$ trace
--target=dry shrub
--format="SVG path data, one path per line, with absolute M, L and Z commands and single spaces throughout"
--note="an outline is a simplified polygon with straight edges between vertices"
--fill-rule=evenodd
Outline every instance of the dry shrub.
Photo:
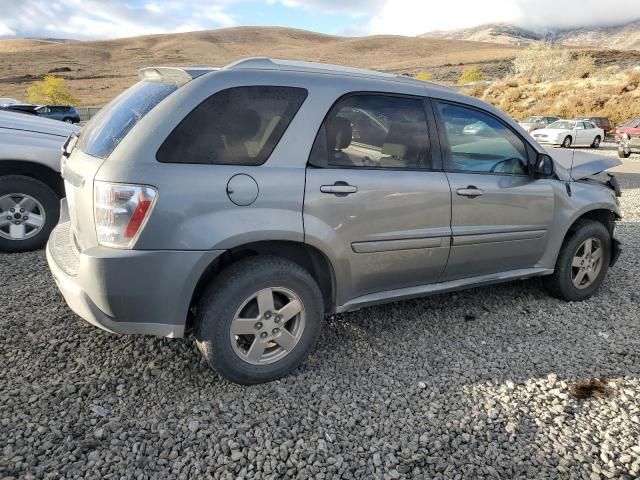
M 514 61 L 514 71 L 516 76 L 526 79 L 531 83 L 543 82 L 557 80 L 588 78 L 596 71 L 595 59 L 584 51 L 575 55 L 569 51 L 555 46 L 547 42 L 535 42 L 516 57 Z
M 574 71 L 566 72 L 571 75 L 571 78 L 587 78 L 593 74 L 596 70 L 595 59 L 590 55 L 584 52 L 580 52 L 573 60 L 568 67 Z
M 424 81 L 432 81 L 434 76 L 430 73 L 432 72 L 425 71 L 419 71 L 415 76 L 416 79 Z
M 627 84 L 625 87 L 625 90 L 630 92 L 636 90 L 640 85 L 640 70 L 635 69 L 627 72 L 626 76 Z

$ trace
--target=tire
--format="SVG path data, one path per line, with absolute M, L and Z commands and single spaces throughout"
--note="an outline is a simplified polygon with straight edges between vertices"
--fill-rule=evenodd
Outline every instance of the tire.
M 566 148 L 570 148 L 572 144 L 572 137 L 567 135 L 561 145 L 561 147 Z
M 599 288 L 607 273 L 611 257 L 611 238 L 608 229 L 601 223 L 589 220 L 580 220 L 568 234 L 563 244 L 557 259 L 554 273 L 544 278 L 544 285 L 552 296 L 569 301 L 582 301 L 592 296 Z M 600 266 L 596 272 L 592 272 L 592 278 L 591 283 L 585 285 L 579 289 L 574 282 L 574 275 L 580 270 L 580 266 L 573 266 L 574 259 L 582 253 L 584 253 L 583 246 L 590 238 L 594 247 L 598 242 L 601 249 Z M 590 280 L 586 274 L 583 279 Z
M 0 238 L 0 251 L 9 253 L 30 251 L 42 248 L 46 243 L 52 230 L 58 222 L 60 213 L 60 204 L 58 196 L 50 187 L 38 180 L 23 175 L 8 175 L 0 177 Z M 11 224 L 17 221 L 22 223 L 24 233 L 23 238 L 18 238 L 19 232 L 11 232 Z M 21 196 L 25 203 L 26 210 L 21 212 L 18 206 Z M 41 226 L 36 227 L 33 221 L 38 216 L 43 219 Z M 33 212 L 31 221 L 24 221 L 24 213 Z M 14 217 L 10 222 L 8 217 Z
M 66 123 L 74 123 L 72 118 L 67 117 L 62 120 Z
M 597 136 L 596 136 L 593 142 L 590 146 L 591 148 L 598 149 L 600 146 L 601 141 L 601 137 L 599 135 Z
M 628 158 L 631 156 L 631 152 L 628 152 L 621 149 L 620 150 L 619 148 L 618 153 L 619 158 L 627 159 Z
M 208 286 L 197 307 L 195 334 L 197 346 L 211 367 L 227 380 L 246 385 L 268 382 L 286 375 L 302 363 L 314 347 L 320 334 L 324 320 L 324 303 L 319 287 L 310 274 L 297 264 L 281 258 L 269 256 L 257 256 L 238 261 L 227 268 Z M 278 322 L 278 315 L 287 301 L 294 302 L 284 296 L 283 292 L 296 298 L 301 306 L 298 313 L 289 320 Z M 269 309 L 259 308 L 256 292 L 263 292 L 273 288 L 274 314 L 269 315 Z M 251 333 L 235 336 L 231 333 L 236 317 L 254 319 L 249 321 L 242 320 L 242 328 Z M 249 360 L 250 353 L 255 345 L 272 345 L 253 361 Z M 297 335 L 296 343 L 292 343 L 288 351 L 277 342 L 282 342 L 285 330 L 289 339 Z M 257 332 L 267 337 L 263 342 Z M 275 335 L 275 330 L 280 330 L 280 338 Z

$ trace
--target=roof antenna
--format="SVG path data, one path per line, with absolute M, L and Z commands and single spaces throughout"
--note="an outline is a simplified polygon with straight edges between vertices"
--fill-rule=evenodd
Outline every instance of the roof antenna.
M 572 157 L 570 171 L 570 180 L 573 180 L 573 170 L 575 155 L 575 148 L 573 148 L 572 151 Z

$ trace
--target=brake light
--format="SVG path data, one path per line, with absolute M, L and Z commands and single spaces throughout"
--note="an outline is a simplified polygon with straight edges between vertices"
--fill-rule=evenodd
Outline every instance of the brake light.
M 94 181 L 94 212 L 97 238 L 99 243 L 104 246 L 120 248 L 130 248 L 134 245 L 151 213 L 157 197 L 157 190 L 152 187 L 140 185 L 118 184 Z

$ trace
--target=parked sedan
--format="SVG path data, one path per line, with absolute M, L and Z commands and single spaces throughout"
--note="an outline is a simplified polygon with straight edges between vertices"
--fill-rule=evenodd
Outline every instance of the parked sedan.
M 593 148 L 599 148 L 601 142 L 604 138 L 605 134 L 603 129 L 597 127 L 592 122 L 580 121 L 560 120 L 553 123 L 546 128 L 535 131 L 532 135 L 539 143 L 544 144 L 559 145 L 565 148 L 569 148 L 573 145 L 587 145 Z
M 555 122 L 561 118 L 554 116 L 530 116 L 519 122 L 523 129 L 530 133 L 536 130 L 542 129 Z

